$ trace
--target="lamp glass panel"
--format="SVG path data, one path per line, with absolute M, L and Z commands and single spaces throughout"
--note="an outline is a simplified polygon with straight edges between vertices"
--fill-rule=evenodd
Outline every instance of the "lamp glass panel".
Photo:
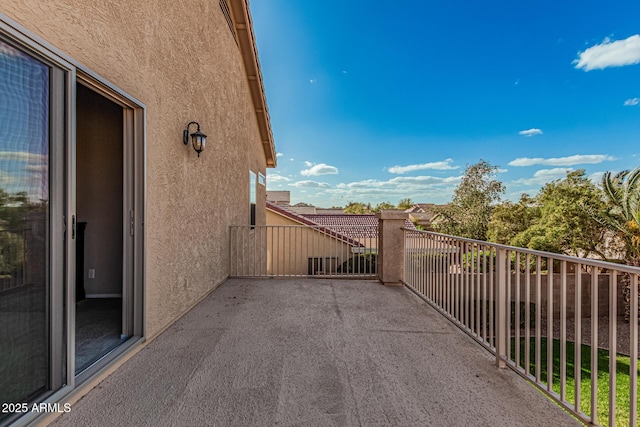
M 198 136 L 195 134 L 193 134 L 192 137 L 192 143 L 194 150 L 199 151 L 200 149 L 201 143 Z

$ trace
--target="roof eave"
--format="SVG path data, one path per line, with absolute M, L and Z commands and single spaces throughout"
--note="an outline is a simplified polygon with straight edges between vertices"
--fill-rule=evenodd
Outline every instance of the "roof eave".
M 259 61 L 251 17 L 249 9 L 248 0 L 230 0 L 229 3 L 232 10 L 238 42 L 242 56 L 248 83 L 260 134 L 261 140 L 265 155 L 267 167 L 275 168 L 277 163 L 277 159 L 270 119 Z

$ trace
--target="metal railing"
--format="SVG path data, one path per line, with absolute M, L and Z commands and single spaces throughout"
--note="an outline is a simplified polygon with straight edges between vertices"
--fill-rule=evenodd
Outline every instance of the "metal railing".
M 378 230 L 378 226 L 268 226 L 230 226 L 230 277 L 305 277 L 312 276 L 354 278 L 376 278 Z
M 507 366 L 531 382 L 583 422 L 593 425 L 637 425 L 638 400 L 638 282 L 640 268 L 519 248 L 426 232 L 405 229 L 404 283 L 427 302 L 494 354 L 499 366 Z M 628 310 L 628 321 L 622 314 Z

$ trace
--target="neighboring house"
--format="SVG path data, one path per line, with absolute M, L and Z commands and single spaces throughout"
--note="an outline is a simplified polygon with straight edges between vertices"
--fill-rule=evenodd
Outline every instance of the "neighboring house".
M 364 253 L 367 248 L 365 244 L 338 230 L 326 227 L 290 210 L 267 201 L 266 222 L 269 228 L 265 230 L 267 274 L 288 275 L 302 275 L 335 274 L 341 272 L 339 268 L 355 254 Z M 286 248 L 295 247 L 295 251 Z
M 378 249 L 378 218 L 373 214 L 305 214 L 292 211 L 289 206 L 280 206 L 267 201 L 267 223 L 266 236 L 259 238 L 260 241 L 266 241 L 267 262 L 267 274 L 290 275 L 343 274 L 348 272 L 349 266 L 374 265 Z M 412 222 L 406 219 L 405 226 L 409 229 L 416 229 Z M 375 256 L 365 261 L 357 259 L 361 257 L 366 257 Z
M 299 214 L 314 214 L 317 212 L 317 208 L 314 206 L 307 204 L 303 203 L 299 203 L 291 206 L 286 206 L 286 209 Z
M 410 208 L 405 210 L 404 212 L 409 213 L 409 218 L 411 222 L 425 230 L 429 231 L 433 231 L 433 225 L 437 222 L 439 215 L 436 209 L 445 205 L 441 205 L 418 203 L 420 204 L 415 204 Z
M 331 208 L 330 209 L 320 208 L 304 203 L 298 203 L 294 205 L 290 205 L 290 191 L 287 190 L 283 191 L 276 191 L 268 190 L 266 193 L 267 201 L 285 208 L 290 211 L 300 214 L 344 214 L 343 210 Z
M 316 214 L 331 215 L 340 215 L 344 214 L 344 213 L 343 209 L 327 208 L 316 208 Z
M 268 190 L 266 193 L 266 200 L 277 205 L 282 205 L 286 206 L 290 205 L 290 191 L 276 191 Z
M 79 398 L 121 363 L 172 324 L 229 276 L 229 225 L 265 224 L 265 171 L 277 162 L 248 4 L 248 0 L 197 0 L 174 2 L 4 0 L 0 9 L 0 169 L 3 175 L 0 190 L 14 197 L 26 192 L 26 199 L 5 206 L 2 216 L 15 211 L 14 229 L 3 230 L 2 245 L 22 251 L 2 267 L 0 286 L 0 402 L 25 403 L 56 403 Z M 0 412 L 0 425 L 31 423 L 38 413 L 12 413 Z M 198 129 L 207 136 L 205 150 L 197 154 L 189 139 Z M 183 144 L 183 131 L 187 128 L 187 145 Z
M 369 252 L 377 253 L 378 245 L 378 218 L 373 214 L 343 214 L 303 214 L 304 217 L 312 222 L 339 232 L 348 237 L 362 244 Z
M 378 217 L 374 214 L 326 214 L 302 215 L 315 223 L 340 232 L 344 235 L 360 243 L 372 252 L 377 253 L 378 233 Z M 405 222 L 405 227 L 409 229 L 415 229 L 415 226 L 408 218 Z

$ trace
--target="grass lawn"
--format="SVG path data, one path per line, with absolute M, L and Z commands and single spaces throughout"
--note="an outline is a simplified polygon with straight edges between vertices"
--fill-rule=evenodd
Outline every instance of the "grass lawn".
M 630 360 L 628 356 L 616 354 L 616 426 L 629 426 L 630 376 L 629 377 Z M 597 395 L 597 418 L 598 424 L 606 426 L 609 422 L 609 350 L 598 349 Z M 580 410 L 584 413 L 590 415 L 591 389 L 591 347 L 587 345 L 581 345 L 580 372 Z M 573 342 L 567 342 L 566 347 L 567 358 L 566 363 L 566 400 L 572 404 L 575 403 L 575 355 Z M 552 389 L 560 395 L 560 340 L 553 339 L 553 376 Z M 547 338 L 541 338 L 541 380 L 546 386 L 547 382 Z M 530 373 L 535 376 L 535 339 L 531 337 Z M 524 338 L 521 338 L 520 366 L 524 366 Z M 515 361 L 515 339 L 511 340 L 511 358 Z

